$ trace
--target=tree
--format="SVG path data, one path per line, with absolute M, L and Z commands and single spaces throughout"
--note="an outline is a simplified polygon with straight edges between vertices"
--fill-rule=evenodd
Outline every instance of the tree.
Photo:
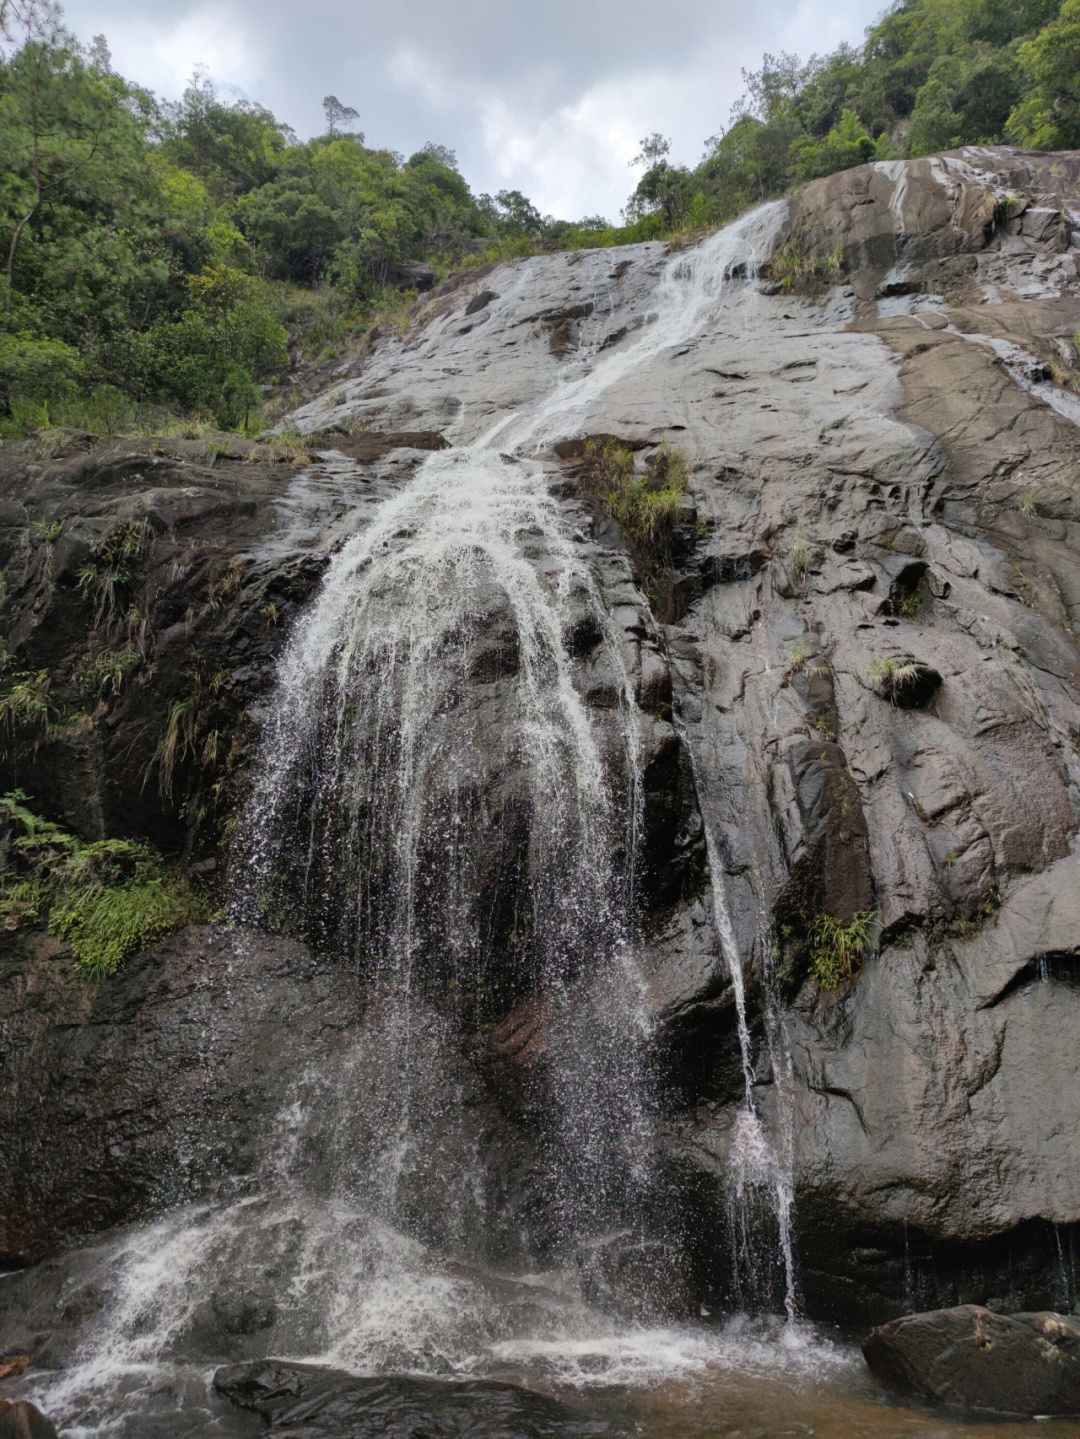
M 457 171 L 458 165 L 456 154 L 453 149 L 428 141 L 412 159 L 423 157 L 429 159 L 450 170 Z
M 670 151 L 670 142 L 658 132 L 654 132 L 641 140 L 641 151 L 629 162 L 631 167 L 642 165 L 648 170 L 665 160 Z
M 358 118 L 358 112 L 355 108 L 343 104 L 333 95 L 327 95 L 322 102 L 325 115 L 327 128 L 326 132 L 329 137 L 334 138 L 340 133 L 344 133 L 348 124 Z M 357 139 L 361 145 L 365 141 L 362 132 L 357 132 Z
M 112 56 L 104 33 L 93 37 L 87 56 L 90 63 L 100 74 L 107 75 L 112 73 Z
M 1080 146 L 1080 0 L 1064 0 L 1057 18 L 1041 30 L 1035 38 L 1020 46 L 1018 56 L 1021 67 L 1030 87 L 1029 92 L 1010 114 L 1007 127 L 1010 135 L 1022 144 L 1041 149 L 1059 149 Z
M 4 154 L 9 177 L 2 198 L 6 214 L 0 214 L 0 233 L 10 227 L 5 266 L 9 302 L 20 244 L 47 202 L 52 211 L 65 203 L 81 203 L 78 196 L 113 190 L 118 176 L 109 172 L 115 164 L 145 166 L 138 123 L 121 102 L 121 94 L 81 60 L 72 45 L 59 43 L 62 34 L 56 28 L 48 38 L 28 38 L 0 74 L 0 149 Z

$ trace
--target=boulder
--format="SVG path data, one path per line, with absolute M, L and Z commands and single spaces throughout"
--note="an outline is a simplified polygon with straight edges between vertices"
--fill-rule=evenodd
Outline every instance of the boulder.
M 0 1400 L 0 1439 L 58 1439 L 58 1432 L 52 1423 L 32 1404 L 27 1401 L 11 1402 Z
M 864 1357 L 875 1376 L 898 1393 L 975 1416 L 992 1414 L 1032 1416 L 1080 1416 L 1080 1317 L 1046 1312 L 1005 1316 L 973 1304 L 909 1316 L 873 1329 L 863 1344 Z
M 266 1435 L 304 1434 L 305 1439 L 412 1439 L 436 1434 L 441 1439 L 481 1439 L 498 1434 L 498 1439 L 599 1439 L 619 1433 L 614 1424 L 569 1404 L 508 1384 L 489 1382 L 461 1382 L 393 1375 L 361 1379 L 323 1366 L 275 1361 L 262 1361 L 219 1369 L 214 1376 L 214 1389 L 239 1407 L 257 1412 L 267 1425 Z

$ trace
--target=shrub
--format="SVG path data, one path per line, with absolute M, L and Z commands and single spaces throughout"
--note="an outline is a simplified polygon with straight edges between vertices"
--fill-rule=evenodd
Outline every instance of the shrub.
M 17 790 L 0 798 L 0 833 L 7 837 L 0 877 L 0 926 L 11 931 L 24 923 L 39 923 L 70 944 L 79 971 L 99 978 L 116 973 L 131 955 L 205 912 L 183 876 L 166 868 L 159 856 L 142 845 L 122 839 L 108 839 L 86 843 L 29 810 L 25 794 Z
M 656 451 L 649 469 L 639 473 L 635 468 L 633 455 L 629 448 L 614 441 L 593 438 L 587 442 L 582 486 L 602 510 L 621 525 L 644 588 L 654 602 L 663 579 L 672 566 L 675 535 L 686 486 L 686 461 L 680 450 L 664 444 Z
M 13 415 L 16 402 L 21 401 L 47 408 L 74 392 L 80 371 L 80 360 L 76 350 L 58 340 L 34 338 L 27 333 L 13 334 L 0 333 L 0 407 L 6 407 Z
M 847 925 L 827 914 L 819 915 L 810 927 L 810 971 L 823 989 L 834 990 L 856 971 L 867 951 L 871 929 L 875 918 L 874 911 L 865 911 L 855 915 Z

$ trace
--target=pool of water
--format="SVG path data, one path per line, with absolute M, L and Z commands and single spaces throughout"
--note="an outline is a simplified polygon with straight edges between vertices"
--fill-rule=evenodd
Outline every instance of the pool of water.
M 870 1377 L 856 1344 L 812 1326 L 735 1318 L 715 1327 L 679 1326 L 632 1329 L 570 1339 L 516 1340 L 493 1344 L 459 1371 L 460 1379 L 490 1378 L 513 1382 L 566 1401 L 642 1439 L 964 1439 L 1080 1439 L 1080 1420 L 973 1421 L 898 1403 Z M 30 1397 L 60 1422 L 63 1439 L 246 1439 L 264 1430 L 260 1420 L 233 1408 L 212 1392 L 213 1367 L 154 1364 L 117 1367 L 94 1383 L 87 1372 L 29 1376 L 5 1388 L 5 1397 Z

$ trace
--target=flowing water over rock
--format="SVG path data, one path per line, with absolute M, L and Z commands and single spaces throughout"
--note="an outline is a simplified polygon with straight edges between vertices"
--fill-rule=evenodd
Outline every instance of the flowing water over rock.
M 652 1029 L 637 957 L 643 717 L 593 570 L 535 452 L 587 427 L 590 405 L 632 371 L 690 339 L 730 284 L 741 285 L 782 212 L 774 205 L 666 265 L 639 335 L 598 360 L 590 345 L 546 398 L 508 415 L 467 446 L 433 454 L 335 555 L 316 599 L 297 624 L 279 667 L 233 869 L 236 919 L 291 930 L 354 969 L 366 999 L 359 1032 L 295 1081 L 257 1174 L 222 1202 L 174 1212 L 98 1255 L 88 1286 L 111 1296 L 48 1404 L 70 1417 L 112 1384 L 154 1390 L 158 1365 L 269 1353 L 314 1356 L 357 1372 L 475 1373 L 503 1367 L 583 1380 L 592 1364 L 629 1381 L 680 1367 L 684 1337 L 666 1346 L 604 1317 L 583 1295 L 602 1277 L 609 1241 L 639 1247 L 638 1303 L 659 1310 L 675 1296 L 651 1175 L 656 1099 L 646 1050 Z M 465 1053 L 472 1034 L 533 995 L 542 1006 L 542 1057 L 525 1103 L 532 1122 L 514 1161 L 530 1168 L 530 1225 L 511 1237 L 499 1223 L 500 1198 L 516 1177 L 486 1159 L 482 1087 Z M 725 956 L 739 998 L 749 1135 L 778 1195 L 776 1159 L 753 1108 L 741 970 L 717 905 Z M 612 700 L 603 713 L 585 707 L 573 668 L 584 654 L 611 674 Z M 786 1209 L 778 1209 L 789 1300 L 793 1287 Z M 763 1176 L 745 1166 L 737 1173 L 738 1205 Z

